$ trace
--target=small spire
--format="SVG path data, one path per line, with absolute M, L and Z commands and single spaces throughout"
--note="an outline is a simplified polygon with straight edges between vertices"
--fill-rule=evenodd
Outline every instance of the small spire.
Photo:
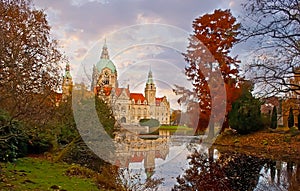
M 72 79 L 72 77 L 70 71 L 70 65 L 68 62 L 66 65 L 64 78 L 68 79 Z
M 70 66 L 68 62 L 66 65 L 66 69 L 64 70 L 69 71 L 70 71 Z
M 150 64 L 149 74 L 148 72 L 148 77 L 147 84 L 153 84 L 153 77 L 151 69 L 151 65 Z
M 102 50 L 101 57 L 99 58 L 104 59 L 109 59 L 108 49 L 107 46 L 106 41 L 106 37 L 104 40 L 104 44 Z

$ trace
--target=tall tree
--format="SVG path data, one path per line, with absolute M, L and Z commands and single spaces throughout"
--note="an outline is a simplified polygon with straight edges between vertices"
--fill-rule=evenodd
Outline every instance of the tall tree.
M 294 126 L 294 117 L 293 110 L 291 107 L 289 111 L 288 122 L 288 127 L 291 128 Z
M 271 123 L 271 127 L 272 129 L 276 129 L 277 127 L 277 110 L 276 106 L 274 106 L 272 112 Z
M 298 123 L 298 130 L 300 130 L 300 112 L 297 117 Z
M 198 18 L 193 21 L 193 33 L 191 36 L 189 45 L 187 51 L 184 55 L 188 65 L 186 68 L 186 75 L 192 82 L 199 101 L 200 115 L 200 120 L 206 121 L 207 124 L 200 124 L 207 127 L 209 120 L 211 114 L 212 102 L 211 91 L 218 90 L 225 82 L 226 90 L 229 90 L 233 92 L 227 94 L 227 113 L 230 109 L 230 105 L 234 99 L 235 101 L 237 93 L 231 93 L 234 92 L 238 89 L 238 65 L 239 61 L 237 59 L 230 56 L 230 51 L 234 44 L 238 42 L 238 30 L 240 26 L 229 10 L 215 10 L 213 14 L 206 14 Z M 217 81 L 212 83 L 211 87 L 208 82 L 213 80 L 215 74 L 216 76 L 216 71 L 221 71 L 222 77 L 224 82 Z M 207 120 L 202 120 L 204 116 Z M 219 99 L 220 103 L 224 101 Z M 226 92 L 222 92 L 223 95 Z M 198 128 L 202 128 L 199 125 Z
M 58 90 L 60 82 L 60 70 L 59 63 L 65 60 L 59 50 L 57 43 L 50 35 L 50 27 L 47 22 L 45 13 L 41 10 L 34 9 L 31 1 L 21 0 L 4 0 L 0 2 L 0 80 L 0 107 L 8 111 L 12 118 L 22 119 L 37 119 L 42 122 L 49 113 L 50 107 L 54 104 L 56 95 L 54 91 Z
M 242 17 L 242 35 L 244 40 L 252 39 L 250 40 L 255 42 L 251 44 L 257 44 L 256 49 L 250 60 L 249 67 L 250 75 L 253 79 L 258 87 L 259 92 L 263 96 L 267 94 L 276 94 L 284 92 L 293 91 L 299 94 L 300 87 L 299 83 L 291 83 L 291 80 L 295 74 L 299 76 L 300 72 L 299 68 L 300 64 L 300 48 L 299 44 L 300 40 L 300 11 L 299 0 L 250 0 L 242 6 L 244 9 Z

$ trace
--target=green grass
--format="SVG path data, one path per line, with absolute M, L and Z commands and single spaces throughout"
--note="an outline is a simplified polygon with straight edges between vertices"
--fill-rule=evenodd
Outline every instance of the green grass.
M 162 130 L 192 130 L 194 129 L 184 126 L 160 126 L 159 129 Z
M 184 126 L 160 126 L 158 130 L 157 129 L 157 133 L 159 130 L 166 130 L 170 132 L 171 134 L 178 133 L 176 134 L 188 135 L 192 135 L 194 134 L 194 130 L 195 129 Z
M 150 133 L 146 133 L 144 134 L 153 135 L 159 135 L 159 130 L 165 130 L 170 131 L 171 134 L 174 134 L 175 132 L 180 133 L 187 135 L 192 135 L 194 134 L 194 130 L 195 129 L 184 126 L 170 126 L 164 125 L 162 126 L 161 126 L 157 128 L 158 127 L 153 127 L 149 129 L 150 131 Z M 143 134 L 142 132 L 141 134 Z
M 65 174 L 67 170 L 72 166 L 67 164 L 61 163 L 53 163 L 49 161 L 43 159 L 31 158 L 22 158 L 17 160 L 16 164 L 8 163 L 0 163 L 0 190 L 3 191 L 13 190 L 16 191 L 21 191 L 30 190 L 39 191 L 56 190 L 50 187 L 58 187 L 60 191 L 66 190 L 67 191 L 77 190 L 80 191 L 93 191 L 98 189 L 93 179 L 82 178 L 76 177 L 70 177 Z

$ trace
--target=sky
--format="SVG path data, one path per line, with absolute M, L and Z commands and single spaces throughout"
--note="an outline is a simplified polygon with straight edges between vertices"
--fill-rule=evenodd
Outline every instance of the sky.
M 104 40 L 107 44 L 110 58 L 116 66 L 118 72 L 119 86 L 126 87 L 129 85 L 131 92 L 143 92 L 144 85 L 147 79 L 148 71 L 152 70 L 154 79 L 157 86 L 157 98 L 166 95 L 171 102 L 171 107 L 176 109 L 179 107 L 176 102 L 178 98 L 172 91 L 174 84 L 188 88 L 192 88 L 191 82 L 187 80 L 184 74 L 184 68 L 186 64 L 181 53 L 185 51 L 188 44 L 188 37 L 192 32 L 192 21 L 196 18 L 207 13 L 211 13 L 216 9 L 231 9 L 234 16 L 240 15 L 240 5 L 243 0 L 212 0 L 208 1 L 200 0 L 50 0 L 35 0 L 34 4 L 36 8 L 44 9 L 51 28 L 51 34 L 59 43 L 60 48 L 68 58 L 71 67 L 71 71 L 74 81 L 78 83 L 83 82 L 90 86 L 92 68 L 99 60 Z M 233 49 L 233 54 L 237 54 L 242 57 L 247 51 L 240 47 Z

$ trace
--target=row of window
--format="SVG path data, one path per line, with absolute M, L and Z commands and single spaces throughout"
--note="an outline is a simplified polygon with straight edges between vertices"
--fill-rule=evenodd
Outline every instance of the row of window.
M 137 104 L 142 104 L 141 100 L 139 99 L 137 102 Z M 147 105 L 147 100 L 144 100 L 143 103 L 145 105 Z M 133 98 L 132 100 L 132 104 L 135 104 L 135 100 Z
M 133 115 L 139 115 L 143 114 L 145 117 L 147 114 L 148 113 L 147 108 L 132 108 L 132 111 L 131 111 Z M 127 112 L 126 107 L 127 106 L 123 106 L 121 107 L 115 106 L 115 110 L 118 112 L 126 113 Z M 168 115 L 167 111 L 166 113 L 161 113 L 157 112 L 156 115 L 157 116 L 168 116 Z M 129 109 L 130 111 L 130 106 L 128 107 Z M 149 114 L 152 115 L 152 112 Z

